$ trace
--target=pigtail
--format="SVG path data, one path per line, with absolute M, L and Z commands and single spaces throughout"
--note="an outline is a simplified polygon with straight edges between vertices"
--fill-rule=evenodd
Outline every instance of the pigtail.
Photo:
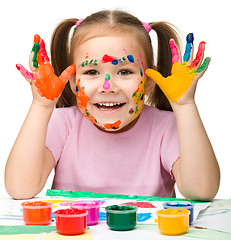
M 60 23 L 54 31 L 52 36 L 51 43 L 51 62 L 54 69 L 56 76 L 60 76 L 63 71 L 70 65 L 72 64 L 70 60 L 69 41 L 69 34 L 71 29 L 76 23 L 78 19 L 68 19 Z M 70 84 L 67 83 L 56 105 L 56 107 L 66 107 L 76 105 L 76 97 L 73 93 L 70 87 Z
M 158 43 L 157 58 L 156 70 L 161 73 L 164 77 L 170 76 L 171 75 L 172 63 L 172 57 L 171 50 L 169 45 L 169 41 L 172 37 L 173 38 L 178 46 L 179 46 L 179 38 L 177 33 L 173 26 L 172 27 L 169 23 L 163 22 L 154 22 L 149 24 L 154 31 L 156 32 L 157 36 Z M 149 96 L 147 100 L 147 104 L 153 105 L 159 109 L 172 111 L 171 105 L 170 104 L 166 97 L 161 90 L 158 85 L 156 85 L 154 90 Z

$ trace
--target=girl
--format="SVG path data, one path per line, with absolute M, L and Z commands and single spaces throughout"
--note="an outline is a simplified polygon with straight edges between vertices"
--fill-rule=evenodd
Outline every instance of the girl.
M 31 198 L 42 190 L 52 169 L 56 169 L 52 188 L 58 189 L 123 194 L 150 195 L 166 197 L 175 197 L 174 185 L 176 181 L 179 190 L 184 197 L 194 200 L 212 200 L 218 191 L 220 175 L 218 163 L 200 118 L 194 99 L 197 81 L 206 71 L 210 59 L 208 58 L 202 63 L 205 42 L 201 42 L 195 59 L 193 61 L 193 34 L 188 34 L 186 49 L 182 63 L 177 46 L 178 42 L 177 34 L 169 24 L 163 22 L 146 24 L 129 14 L 121 11 L 101 11 L 90 16 L 83 20 L 69 19 L 61 23 L 53 33 L 51 48 L 52 67 L 46 53 L 44 42 L 36 34 L 30 60 L 31 74 L 21 65 L 16 66 L 26 79 L 31 83 L 33 96 L 31 107 L 7 161 L 5 172 L 5 183 L 8 193 L 15 199 Z M 158 41 L 158 59 L 155 67 L 153 58 L 153 51 L 149 34 L 150 29 L 156 30 Z M 74 25 L 74 29 L 71 39 L 69 34 Z M 150 106 L 145 105 L 145 95 Z

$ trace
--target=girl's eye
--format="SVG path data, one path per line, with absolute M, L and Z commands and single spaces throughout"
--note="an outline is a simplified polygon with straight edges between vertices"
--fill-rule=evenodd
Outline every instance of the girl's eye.
M 100 73 L 98 71 L 94 70 L 89 70 L 84 73 L 86 75 L 97 75 Z
M 132 71 L 131 71 L 127 69 L 122 69 L 124 70 L 120 70 L 118 73 L 118 75 L 127 75 L 132 74 Z

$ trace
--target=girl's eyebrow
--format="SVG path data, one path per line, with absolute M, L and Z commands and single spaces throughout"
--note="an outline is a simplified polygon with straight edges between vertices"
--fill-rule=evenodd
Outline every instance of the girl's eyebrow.
M 90 66 L 90 67 L 99 65 L 104 64 L 106 63 L 104 62 L 103 62 L 100 60 L 94 59 L 96 60 L 91 59 L 93 60 L 88 60 L 84 61 L 77 66 L 80 67 L 85 67 Z M 112 65 L 117 66 L 117 65 L 122 66 L 130 64 L 134 65 L 138 65 L 138 63 L 134 61 L 135 62 L 130 62 L 130 61 L 126 59 L 123 61 L 118 60 L 114 60 L 111 62 L 106 62 Z

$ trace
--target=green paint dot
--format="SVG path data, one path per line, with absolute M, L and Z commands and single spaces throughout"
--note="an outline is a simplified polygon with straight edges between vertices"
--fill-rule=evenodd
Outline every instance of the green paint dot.
M 105 77 L 105 81 L 109 81 L 110 79 L 110 75 L 107 73 Z

